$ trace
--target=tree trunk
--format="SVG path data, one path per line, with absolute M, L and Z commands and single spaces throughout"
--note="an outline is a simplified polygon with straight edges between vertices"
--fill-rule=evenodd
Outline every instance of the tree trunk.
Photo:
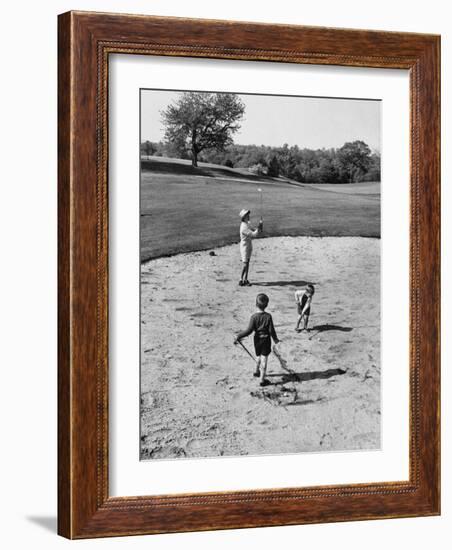
M 192 165 L 193 167 L 197 167 L 198 165 L 198 153 L 196 149 L 197 148 L 192 148 Z
M 192 162 L 192 166 L 197 168 L 198 164 L 198 158 L 197 137 L 197 129 L 195 125 L 192 129 L 191 138 L 191 142 Z

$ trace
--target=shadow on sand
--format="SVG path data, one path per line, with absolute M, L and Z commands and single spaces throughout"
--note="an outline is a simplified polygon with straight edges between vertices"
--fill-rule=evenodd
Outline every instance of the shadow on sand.
M 351 327 L 345 327 L 337 325 L 325 324 L 321 325 L 319 325 L 315 326 L 310 329 L 310 332 L 315 332 L 320 333 L 328 331 L 332 331 L 349 332 L 353 330 L 353 328 Z
M 305 286 L 309 284 L 318 284 L 309 281 L 299 280 L 295 280 L 289 281 L 285 280 L 283 281 L 260 282 L 253 282 L 254 287 L 255 286 L 270 286 L 268 287 L 275 286 L 285 287 L 288 286 Z
M 302 382 L 319 379 L 327 379 L 338 375 L 342 375 L 346 373 L 346 371 L 340 368 L 333 369 L 329 369 L 324 371 L 317 371 L 300 373 L 292 372 L 288 373 L 270 374 L 267 375 L 268 378 L 279 378 L 281 379 L 271 384 L 273 385 L 281 385 L 290 382 Z
M 318 399 L 309 399 L 297 401 L 295 401 L 291 403 L 287 403 L 286 407 L 287 406 L 298 406 L 314 404 L 319 403 L 326 401 L 326 398 L 320 398 Z

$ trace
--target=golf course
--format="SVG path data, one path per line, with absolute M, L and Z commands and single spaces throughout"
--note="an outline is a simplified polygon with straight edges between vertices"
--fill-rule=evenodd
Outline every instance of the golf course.
M 141 204 L 141 452 L 142 460 L 373 449 L 380 448 L 380 183 L 333 184 L 307 184 L 252 174 L 246 170 L 201 163 L 195 169 L 188 161 L 157 157 L 142 159 Z M 263 389 L 254 376 L 254 350 L 252 336 L 242 341 L 248 351 L 233 344 L 235 335 L 246 327 L 260 291 L 269 295 L 269 307 L 281 345 L 269 356 L 268 385 Z M 240 209 L 251 208 L 251 224 L 257 224 L 261 214 L 261 188 L 263 201 L 264 234 L 255 240 L 250 272 L 251 287 L 238 287 L 241 265 L 239 246 Z M 310 283 L 316 287 L 311 309 L 310 332 L 298 333 L 294 330 L 298 315 L 293 293 Z
M 161 157 L 148 157 L 141 160 L 141 261 L 188 252 L 204 250 L 238 242 L 239 212 L 244 207 L 251 209 L 251 223 L 257 223 L 260 216 L 260 188 L 263 196 L 264 236 L 333 236 L 380 237 L 380 183 L 326 184 L 308 184 L 291 181 L 284 178 L 273 178 L 251 174 L 247 169 L 237 169 L 200 162 L 198 167 L 192 167 L 190 161 Z

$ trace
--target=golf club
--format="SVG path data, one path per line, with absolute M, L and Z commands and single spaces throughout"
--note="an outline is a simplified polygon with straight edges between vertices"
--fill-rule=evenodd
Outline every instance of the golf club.
M 263 222 L 263 192 L 261 188 L 258 188 L 258 192 L 260 193 L 260 221 Z
M 254 363 L 256 363 L 256 359 L 255 358 L 245 346 L 241 341 L 238 341 L 238 342 L 248 355 L 253 359 Z

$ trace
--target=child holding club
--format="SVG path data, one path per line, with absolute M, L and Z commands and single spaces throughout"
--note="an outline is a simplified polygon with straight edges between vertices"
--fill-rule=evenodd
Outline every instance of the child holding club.
M 270 299 L 266 294 L 258 293 L 256 300 L 256 304 L 258 311 L 251 316 L 248 327 L 237 335 L 234 344 L 238 344 L 244 338 L 254 332 L 254 345 L 257 358 L 256 367 L 254 374 L 255 377 L 260 377 L 260 386 L 266 386 L 271 383 L 266 378 L 266 374 L 268 358 L 271 352 L 271 339 L 275 344 L 279 343 L 273 323 L 272 315 L 265 311 Z
M 312 299 L 315 292 L 314 286 L 309 283 L 304 291 L 300 290 L 295 292 L 295 299 L 297 304 L 297 308 L 299 316 L 295 329 L 295 332 L 308 331 L 308 324 Z M 303 321 L 303 328 L 299 329 L 301 321 Z
M 252 228 L 249 222 L 250 220 L 250 210 L 242 209 L 239 215 L 241 219 L 240 232 L 240 250 L 243 266 L 239 286 L 252 286 L 248 279 L 249 267 L 251 257 L 253 248 L 252 243 L 252 239 L 256 238 L 262 231 L 263 224 L 262 219 L 256 229 Z

